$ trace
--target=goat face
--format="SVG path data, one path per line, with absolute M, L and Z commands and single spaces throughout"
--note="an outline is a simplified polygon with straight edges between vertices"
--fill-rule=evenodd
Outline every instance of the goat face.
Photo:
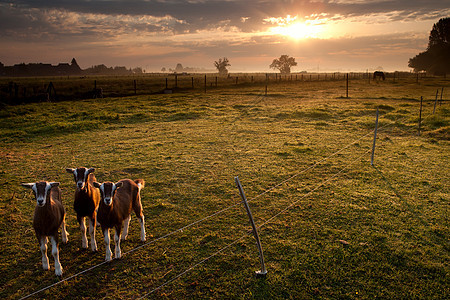
M 97 182 L 94 182 L 94 187 L 99 188 L 103 202 L 108 206 L 112 205 L 112 200 L 116 191 L 116 189 L 122 186 L 124 184 L 121 182 L 116 183 L 110 182 L 105 182 L 101 184 Z
M 37 203 L 37 206 L 41 207 L 45 206 L 46 202 L 47 196 L 51 188 L 59 186 L 59 182 L 52 182 L 40 181 L 42 182 L 30 183 L 23 183 L 21 184 L 23 187 L 30 188 L 33 190 Z
M 89 168 L 89 169 L 82 167 L 76 169 L 68 168 L 66 170 L 67 172 L 73 174 L 77 189 L 81 190 L 84 189 L 87 184 L 87 182 L 89 174 L 94 172 L 96 168 Z

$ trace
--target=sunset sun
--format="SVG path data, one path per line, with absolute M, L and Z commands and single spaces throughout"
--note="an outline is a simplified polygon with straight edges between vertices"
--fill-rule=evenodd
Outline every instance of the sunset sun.
M 324 20 L 320 19 L 306 20 L 299 20 L 297 16 L 292 17 L 289 15 L 285 18 L 269 18 L 265 20 L 275 26 L 269 28 L 270 33 L 289 37 L 296 40 L 312 38 L 323 38 L 325 34 L 325 27 Z

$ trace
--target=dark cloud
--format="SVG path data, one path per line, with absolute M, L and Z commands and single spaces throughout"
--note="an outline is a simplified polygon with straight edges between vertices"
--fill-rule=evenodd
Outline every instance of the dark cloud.
M 2 1 L 0 3 L 9 5 L 10 3 L 18 9 L 23 9 L 25 12 L 30 9 L 47 10 L 62 10 L 71 12 L 95 14 L 140 16 L 145 15 L 157 17 L 169 16 L 184 22 L 184 26 L 177 29 L 175 25 L 171 29 L 175 31 L 182 30 L 192 31 L 217 27 L 226 20 L 228 26 L 234 26 L 245 32 L 261 29 L 264 24 L 263 20 L 268 17 L 279 17 L 289 15 L 297 15 L 301 17 L 324 13 L 328 14 L 330 18 L 337 17 L 351 17 L 375 14 L 391 13 L 378 21 L 385 22 L 404 19 L 408 20 L 432 18 L 438 18 L 444 16 L 448 12 L 450 5 L 450 0 L 422 0 L 378 1 L 348 1 L 316 0 L 216 0 L 183 1 L 179 0 L 116 1 L 112 0 L 98 1 L 53 0 L 47 1 Z M 243 23 L 242 18 L 248 18 Z M 17 24 L 21 21 L 12 22 Z

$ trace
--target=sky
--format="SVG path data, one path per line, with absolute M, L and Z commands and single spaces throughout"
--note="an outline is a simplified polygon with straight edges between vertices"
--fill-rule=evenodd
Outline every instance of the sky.
M 377 69 L 388 71 L 409 71 L 408 60 L 426 49 L 432 26 L 442 18 L 450 16 L 450 0 L 218 0 L 128 0 L 52 0 L 10 1 L 0 0 L 0 62 L 7 66 L 22 63 L 69 63 L 74 57 L 82 69 L 101 64 L 108 66 L 142 67 L 147 73 L 160 71 L 163 67 L 175 69 L 177 62 L 185 66 L 214 70 L 213 62 L 226 56 L 230 62 L 229 72 L 271 72 L 269 66 L 273 60 L 285 54 L 294 57 L 298 65 L 291 71 L 326 72 L 370 71 Z

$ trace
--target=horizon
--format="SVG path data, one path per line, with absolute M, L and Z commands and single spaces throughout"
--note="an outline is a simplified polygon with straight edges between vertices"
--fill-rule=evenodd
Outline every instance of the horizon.
M 185 67 L 214 70 L 213 62 L 226 56 L 232 65 L 227 69 L 232 73 L 263 73 L 274 72 L 269 66 L 273 60 L 284 54 L 294 57 L 299 66 L 292 67 L 292 72 L 365 72 L 379 69 L 389 72 L 398 71 L 411 72 L 407 60 L 426 50 L 431 27 L 442 18 L 450 16 L 450 0 L 413 0 L 409 1 L 371 0 L 316 0 L 264 1 L 260 0 L 240 1 L 233 0 L 151 1 L 122 1 L 118 0 L 96 1 L 0 1 L 0 61 L 6 66 L 24 63 L 49 63 L 53 65 L 68 62 L 74 57 L 82 69 L 104 64 L 109 67 L 124 66 L 129 69 L 139 67 L 147 73 L 160 73 L 162 68 L 174 68 L 179 62 Z

